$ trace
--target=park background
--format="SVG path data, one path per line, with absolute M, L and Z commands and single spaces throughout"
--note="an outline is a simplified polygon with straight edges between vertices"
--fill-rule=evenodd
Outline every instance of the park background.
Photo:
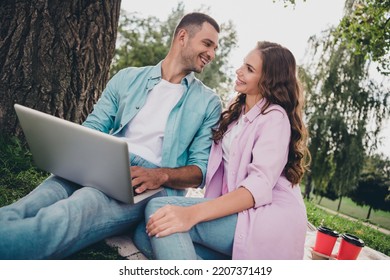
M 246 0 L 237 1 L 233 0 L 189 0 L 183 1 L 186 11 L 198 10 L 204 8 L 219 22 L 224 23 L 232 21 L 237 34 L 237 43 L 235 48 L 231 50 L 228 63 L 233 69 L 237 69 L 241 64 L 245 56 L 255 45 L 256 41 L 265 40 L 279 43 L 291 50 L 300 65 L 311 59 L 307 52 L 309 51 L 309 39 L 313 36 L 320 36 L 322 32 L 339 24 L 344 15 L 346 0 L 316 0 L 308 1 L 301 0 L 295 1 L 295 5 L 286 5 L 287 1 L 264 0 L 260 1 Z M 122 1 L 121 7 L 125 12 L 135 13 L 141 17 L 146 18 L 152 16 L 164 21 L 177 6 L 180 1 L 176 0 L 164 0 L 164 4 L 157 4 L 156 0 L 145 0 L 141 1 Z M 379 137 L 381 141 L 378 146 L 378 151 L 390 157 L 390 122 L 388 118 L 383 124 Z M 382 79 L 381 75 L 373 73 L 374 78 Z M 226 73 L 231 75 L 235 73 Z
M 3 1 L 0 5 L 2 24 L 0 28 L 0 104 L 1 150 L 0 205 L 9 204 L 33 189 L 47 174 L 36 169 L 32 161 L 12 107 L 13 103 L 17 102 L 78 123 L 82 122 L 100 95 L 109 77 L 124 67 L 154 64 L 162 59 L 168 50 L 172 32 L 178 19 L 185 13 L 195 10 L 207 12 L 222 24 L 220 47 L 216 59 L 199 77 L 206 84 L 216 90 L 225 102 L 233 95 L 234 71 L 240 64 L 246 53 L 260 40 L 276 41 L 292 50 L 300 67 L 299 73 L 306 92 L 306 118 L 309 129 L 312 158 L 311 170 L 301 186 L 306 199 L 309 219 L 315 225 L 324 224 L 342 232 L 347 230 L 362 237 L 368 245 L 388 255 L 390 251 L 389 235 L 377 229 L 390 229 L 389 208 L 389 105 L 389 1 L 369 0 L 360 1 L 348 0 L 326 0 L 200 1 L 100 1 L 70 1 L 63 5 L 39 0 L 35 1 Z M 106 258 L 108 253 L 97 253 L 102 247 L 74 257 L 86 258 Z M 340 219 L 342 213 L 358 219 L 346 228 L 346 222 Z M 322 212 L 322 207 L 335 210 L 337 215 Z M 366 230 L 366 222 L 372 225 Z

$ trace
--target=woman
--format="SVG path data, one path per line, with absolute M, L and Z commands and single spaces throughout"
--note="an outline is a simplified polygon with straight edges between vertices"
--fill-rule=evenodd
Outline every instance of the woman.
M 194 243 L 233 259 L 303 259 L 305 236 L 307 225 L 306 211 L 298 184 L 302 178 L 306 168 L 305 161 L 309 156 L 306 144 L 306 131 L 302 118 L 303 94 L 299 86 L 295 58 L 289 50 L 277 44 L 268 42 L 258 42 L 256 48 L 247 55 L 242 66 L 236 71 L 237 77 L 234 89 L 239 93 L 227 110 L 222 113 L 218 128 L 213 131 L 213 141 L 207 170 L 205 198 L 166 197 L 151 199 L 146 210 L 146 230 L 151 239 L 155 259 L 197 259 Z

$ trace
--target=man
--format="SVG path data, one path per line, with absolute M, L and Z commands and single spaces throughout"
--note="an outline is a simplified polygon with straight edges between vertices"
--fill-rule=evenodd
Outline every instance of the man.
M 211 129 L 218 121 L 221 110 L 220 100 L 213 92 L 194 77 L 194 72 L 201 72 L 206 65 L 214 59 L 218 43 L 219 26 L 212 18 L 201 13 L 192 13 L 183 17 L 175 31 L 170 50 L 164 60 L 155 66 L 123 69 L 111 79 L 94 109 L 82 125 L 123 138 L 130 143 L 132 184 L 138 193 L 164 186 L 164 191 L 154 195 L 183 195 L 187 187 L 203 186 L 211 142 Z M 122 233 L 142 219 L 146 201 L 132 205 L 123 204 L 90 187 L 81 188 L 75 184 L 55 176 L 51 176 L 27 196 L 15 203 L 0 209 L 0 259 L 57 259 L 66 257 L 91 244 L 110 236 Z

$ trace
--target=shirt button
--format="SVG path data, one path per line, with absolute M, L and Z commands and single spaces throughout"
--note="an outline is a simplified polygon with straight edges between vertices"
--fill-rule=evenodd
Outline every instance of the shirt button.
M 244 119 L 244 122 L 248 122 L 248 118 L 246 116 Z

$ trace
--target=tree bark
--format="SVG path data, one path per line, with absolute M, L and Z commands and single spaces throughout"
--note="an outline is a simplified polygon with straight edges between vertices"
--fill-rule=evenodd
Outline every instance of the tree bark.
M 90 112 L 105 86 L 108 79 L 109 67 L 114 54 L 117 29 L 120 10 L 120 0 L 86 0 L 82 1 L 36 0 L 1 0 L 0 5 L 0 121 L 1 134 L 20 135 L 20 128 L 14 111 L 13 104 L 18 103 L 75 122 L 81 123 Z

